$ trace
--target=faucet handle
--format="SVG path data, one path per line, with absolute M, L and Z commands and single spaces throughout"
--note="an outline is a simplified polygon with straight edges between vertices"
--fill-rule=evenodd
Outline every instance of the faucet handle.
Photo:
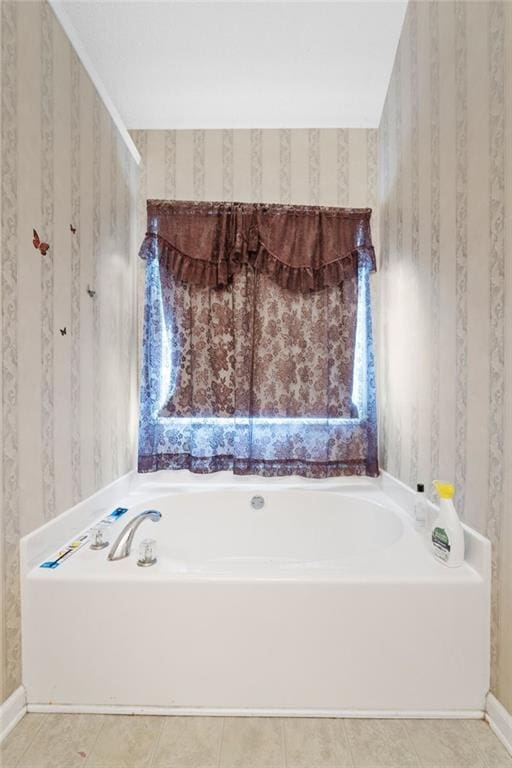
M 108 546 L 110 542 L 105 539 L 105 534 L 107 526 L 101 523 L 99 523 L 91 529 L 91 538 L 92 542 L 90 548 L 94 550 L 99 550 L 103 549 Z
M 156 552 L 156 539 L 144 539 L 139 546 L 139 557 L 137 561 L 137 565 L 143 567 L 154 565 L 157 561 Z

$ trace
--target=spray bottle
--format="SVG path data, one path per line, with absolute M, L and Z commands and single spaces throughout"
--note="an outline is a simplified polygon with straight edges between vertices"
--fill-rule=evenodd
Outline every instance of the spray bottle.
M 453 503 L 455 489 L 453 485 L 435 481 L 433 484 L 438 494 L 440 501 L 439 514 L 435 521 L 431 531 L 432 554 L 441 562 L 448 567 L 460 567 L 464 561 L 464 531 Z

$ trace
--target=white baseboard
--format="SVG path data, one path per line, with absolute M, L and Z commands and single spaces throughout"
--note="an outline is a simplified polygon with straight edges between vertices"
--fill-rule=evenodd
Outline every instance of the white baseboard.
M 297 709 L 218 708 L 212 707 L 177 707 L 143 706 L 79 705 L 32 704 L 27 705 L 27 711 L 39 713 L 94 714 L 145 715 L 213 716 L 268 717 L 308 717 L 331 718 L 398 719 L 483 719 L 485 713 L 481 710 L 454 710 L 420 711 L 412 710 L 402 711 L 378 710 Z
M 487 697 L 485 718 L 493 731 L 508 751 L 512 756 L 512 716 L 491 692 Z
M 26 693 L 23 686 L 19 686 L 0 706 L 0 744 L 21 719 L 27 711 L 26 700 Z

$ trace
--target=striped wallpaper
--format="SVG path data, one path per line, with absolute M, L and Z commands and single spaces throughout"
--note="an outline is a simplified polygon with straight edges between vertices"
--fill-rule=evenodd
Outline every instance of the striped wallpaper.
M 381 244 L 379 357 L 380 363 L 381 466 L 410 485 L 439 478 L 456 482 L 458 510 L 466 521 L 490 537 L 493 544 L 493 608 L 492 645 L 493 691 L 512 712 L 512 357 L 512 83 L 512 2 L 411 2 L 408 9 L 379 130 Z
M 133 467 L 136 423 L 135 252 L 131 229 L 136 203 L 136 166 L 47 2 L 1 2 L 2 243 L 1 301 L 2 305 L 2 507 L 2 581 L 0 702 L 20 684 L 20 610 L 18 544 L 21 537 Z M 32 244 L 32 228 L 51 246 L 45 257 Z M 86 288 L 97 291 L 92 299 Z
M 324 204 L 363 206 L 375 200 L 377 167 L 377 131 L 364 129 L 297 129 L 289 130 L 256 129 L 252 130 L 209 130 L 131 131 L 132 136 L 144 158 L 145 173 L 142 180 L 142 197 L 199 200 L 229 200 Z

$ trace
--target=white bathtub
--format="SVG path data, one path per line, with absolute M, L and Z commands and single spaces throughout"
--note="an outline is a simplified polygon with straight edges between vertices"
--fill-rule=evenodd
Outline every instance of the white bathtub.
M 475 715 L 483 710 L 489 675 L 489 543 L 467 529 L 468 560 L 461 569 L 448 569 L 434 560 L 410 521 L 407 491 L 386 479 L 387 494 L 379 481 L 353 480 L 320 482 L 161 473 L 164 479 L 139 477 L 115 505 L 94 508 L 97 519 L 115 506 L 128 507 L 128 512 L 110 528 L 111 540 L 132 516 L 151 507 L 162 512 L 160 523 L 145 522 L 138 531 L 130 559 L 107 562 L 107 550 L 93 551 L 86 545 L 55 569 L 39 568 L 44 531 L 28 538 L 23 549 L 23 674 L 30 708 L 75 711 L 114 711 L 324 714 L 440 714 Z M 136 567 L 138 541 L 149 536 L 158 541 L 158 563 L 150 568 Z M 47 526 L 45 558 L 58 530 Z M 255 494 L 265 499 L 264 509 L 254 510 L 249 502 Z

